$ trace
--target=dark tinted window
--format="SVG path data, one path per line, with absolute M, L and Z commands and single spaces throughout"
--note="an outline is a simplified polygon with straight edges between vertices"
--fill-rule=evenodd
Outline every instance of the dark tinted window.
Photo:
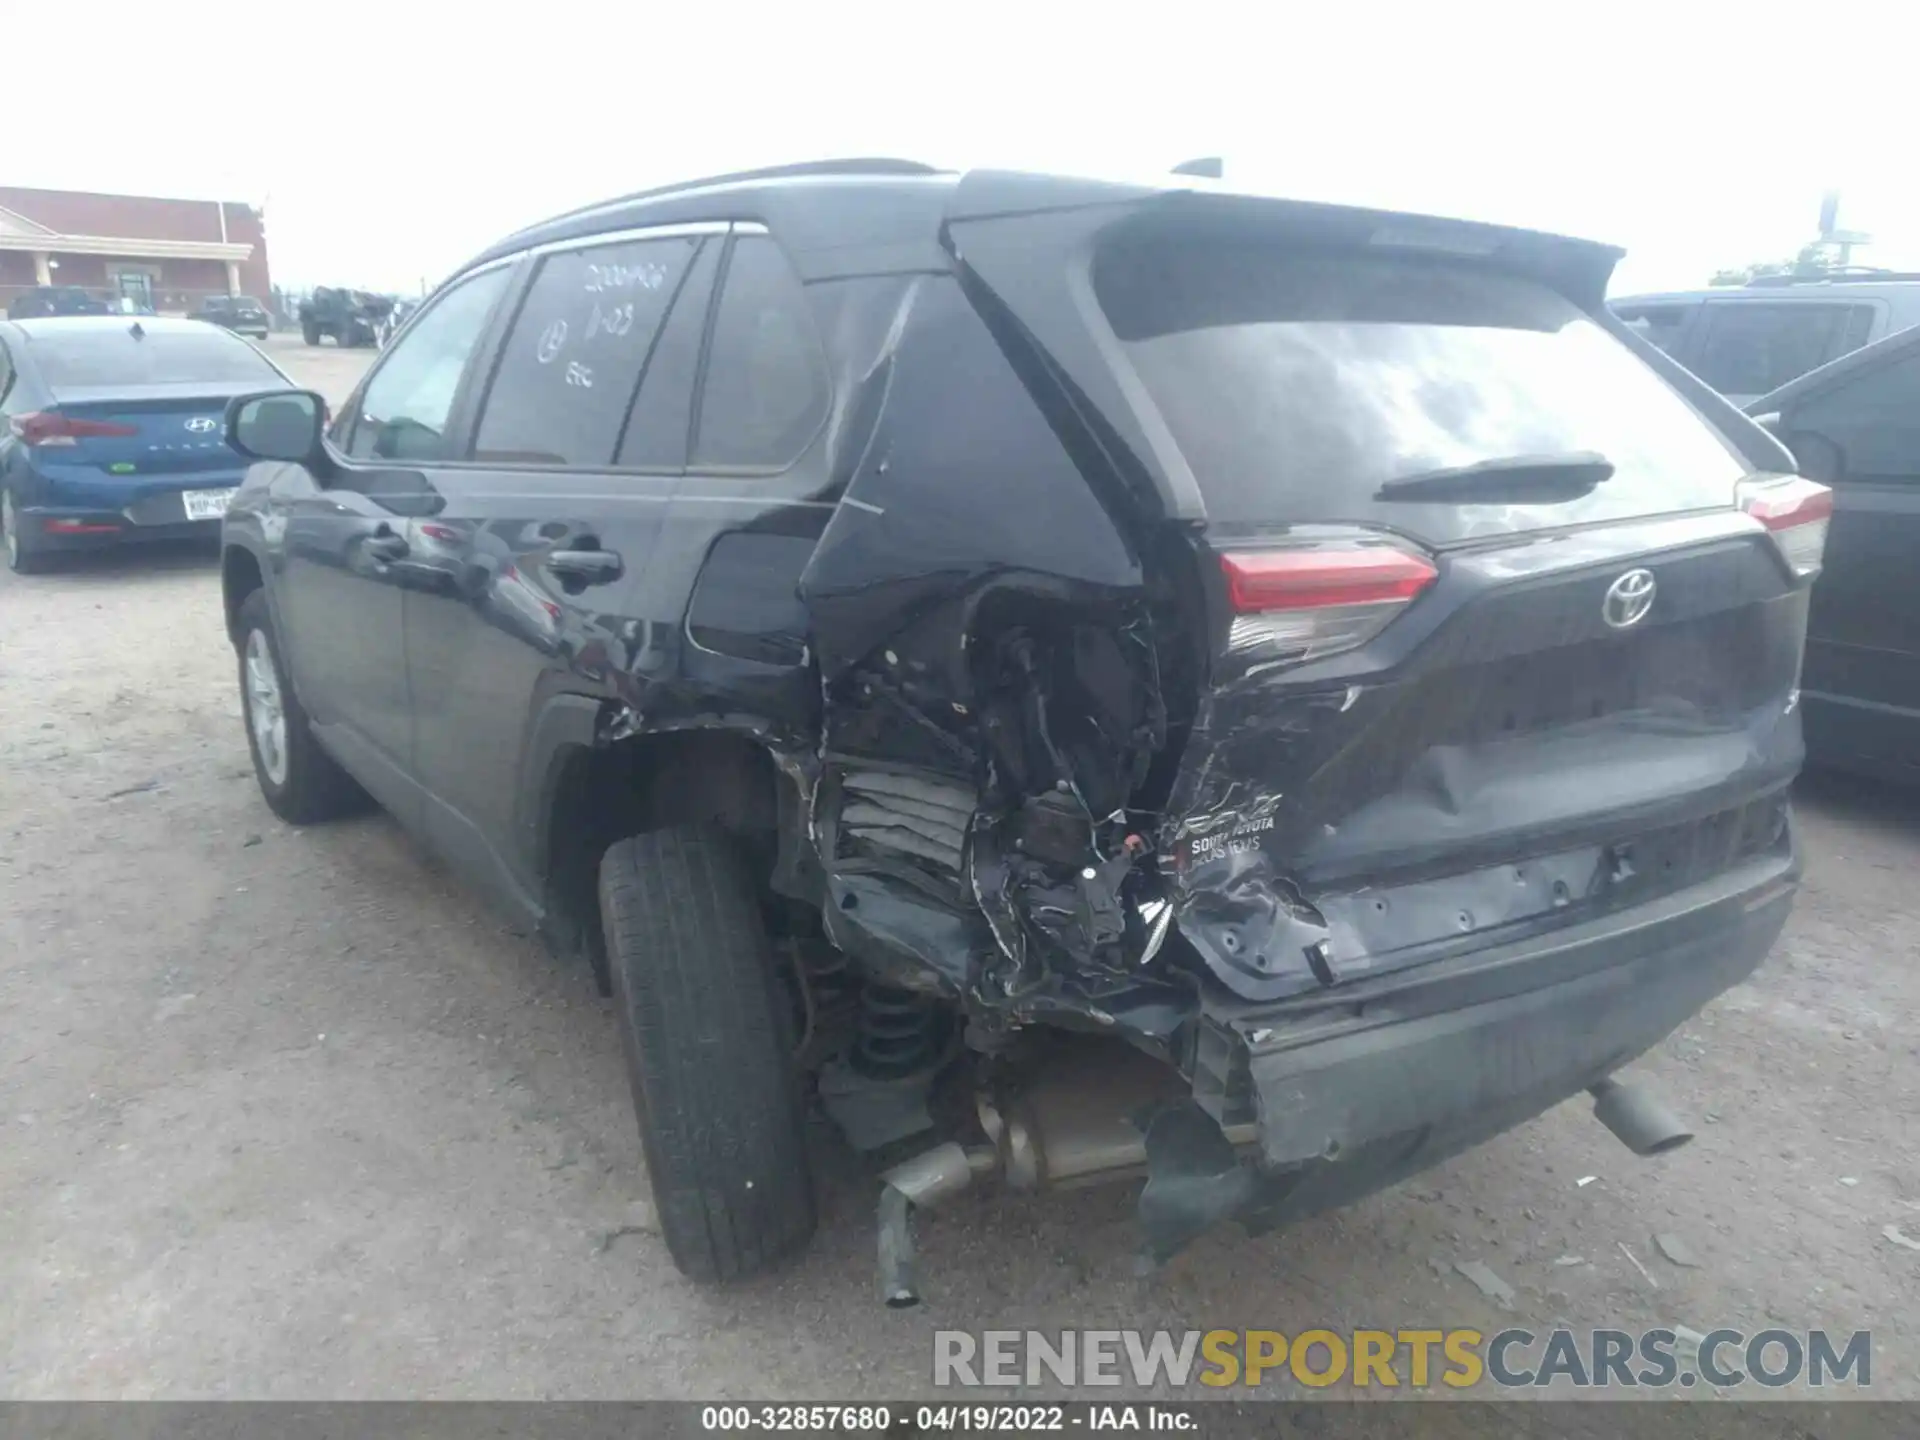
M 31 340 L 31 354 L 47 385 L 53 389 L 172 383 L 195 383 L 276 386 L 283 383 L 277 372 L 252 346 L 223 330 L 197 325 L 179 329 L 150 328 L 138 339 L 132 333 L 138 322 L 101 322 L 61 332 L 41 332 Z
M 1633 353 L 1563 297 L 1524 278 L 1424 258 L 1299 252 L 1267 246 L 1157 240 L 1108 248 L 1095 263 L 1095 293 L 1204 494 L 1210 518 L 1223 522 L 1373 520 L 1444 538 L 1728 504 L 1742 467 L 1722 440 Z M 1533 504 L 1381 501 L 1376 494 L 1384 481 L 1492 460 L 1597 450 L 1615 465 L 1614 477 L 1577 500 Z
M 1789 441 L 1804 472 L 1817 479 L 1920 478 L 1920 351 L 1909 349 L 1902 357 L 1857 373 L 1796 405 L 1787 418 Z
M 627 468 L 678 469 L 686 463 L 694 391 L 714 280 L 724 246 L 715 240 L 705 245 L 689 270 L 648 362 L 617 457 L 617 464 Z
M 1866 307 L 1810 302 L 1753 303 L 1728 301 L 1708 304 L 1705 312 L 1706 328 L 1694 372 L 1724 394 L 1750 398 L 1761 396 L 1842 354 L 1854 311 L 1864 311 L 1870 321 L 1871 311 Z
M 381 359 L 358 403 L 347 445 L 352 455 L 404 460 L 447 459 L 445 430 L 462 374 L 507 283 L 511 269 L 502 266 L 465 280 L 436 298 L 405 335 Z
M 775 243 L 765 236 L 746 236 L 735 242 L 727 267 L 714 326 L 702 395 L 698 436 L 694 448 L 695 465 L 777 468 L 794 462 L 824 422 L 829 398 L 822 353 L 803 287 Z
M 479 421 L 474 454 L 477 459 L 511 463 L 602 466 L 611 464 L 638 382 L 664 318 L 699 241 L 681 236 L 551 254 L 543 261 L 506 342 Z

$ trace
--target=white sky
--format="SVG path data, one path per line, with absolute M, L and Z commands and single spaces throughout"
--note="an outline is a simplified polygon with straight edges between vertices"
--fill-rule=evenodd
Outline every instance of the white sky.
M 1920 197 L 1909 73 L 1920 17 L 1762 4 L 1321 4 L 1291 16 L 1260 1 L 1050 5 L 1043 0 L 874 5 L 750 0 L 515 4 L 254 0 L 95 0 L 84 46 L 54 45 L 57 63 L 9 65 L 6 89 L 14 136 L 0 152 L 0 178 L 13 184 L 249 200 L 266 206 L 274 273 L 283 283 L 408 288 L 439 277 L 506 231 L 561 209 L 699 173 L 822 156 L 889 153 L 951 164 L 1143 172 L 1209 153 L 1225 156 L 1229 179 L 1312 198 L 1351 199 L 1568 231 L 1626 247 L 1614 293 L 1702 284 L 1715 267 L 1789 255 L 1815 231 L 1821 190 L 1842 189 L 1841 224 L 1876 235 L 1857 260 L 1920 269 Z

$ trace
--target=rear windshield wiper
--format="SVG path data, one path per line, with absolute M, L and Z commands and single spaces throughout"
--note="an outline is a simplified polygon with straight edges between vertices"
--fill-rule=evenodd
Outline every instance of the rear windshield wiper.
M 1470 500 L 1484 497 L 1491 500 L 1567 500 L 1581 497 L 1614 475 L 1614 465 L 1598 452 L 1583 451 L 1554 454 L 1506 457 L 1414 474 L 1384 482 L 1374 496 L 1378 501 Z

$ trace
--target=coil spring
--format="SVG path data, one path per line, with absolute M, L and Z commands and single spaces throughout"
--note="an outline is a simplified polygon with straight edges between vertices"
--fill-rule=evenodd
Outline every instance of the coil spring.
M 874 1079 L 898 1078 L 928 1068 L 937 1062 L 943 1046 L 946 1019 L 936 1004 L 926 998 L 868 983 L 861 991 L 858 1015 L 858 1033 L 850 1060 L 855 1070 Z

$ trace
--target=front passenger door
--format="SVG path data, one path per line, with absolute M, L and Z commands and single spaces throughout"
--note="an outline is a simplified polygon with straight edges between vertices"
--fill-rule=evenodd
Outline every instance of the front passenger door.
M 385 806 L 412 824 L 421 819 L 413 773 L 413 718 L 404 641 L 403 600 L 410 523 L 436 512 L 442 504 L 427 470 L 446 455 L 456 394 L 512 272 L 503 266 L 467 277 L 437 296 L 403 337 L 382 356 L 336 424 L 332 439 L 346 457 L 322 483 L 301 467 L 288 467 L 273 491 L 275 517 L 284 525 L 279 574 L 274 588 L 277 621 L 297 692 L 324 743 Z

